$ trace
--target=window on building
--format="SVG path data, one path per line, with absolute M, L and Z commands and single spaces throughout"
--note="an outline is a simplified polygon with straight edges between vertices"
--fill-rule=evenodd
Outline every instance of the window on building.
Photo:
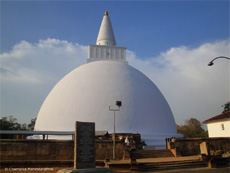
M 225 130 L 224 125 L 225 124 L 221 124 L 221 129 L 224 130 Z

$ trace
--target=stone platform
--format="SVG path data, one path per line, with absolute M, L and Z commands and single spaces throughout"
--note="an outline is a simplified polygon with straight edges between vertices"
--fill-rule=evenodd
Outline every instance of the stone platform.
M 70 168 L 58 170 L 58 172 L 56 173 L 92 173 L 90 172 L 95 173 L 112 173 L 113 171 L 111 169 L 107 168 L 99 167 L 95 167 L 97 168 L 82 169 L 76 169 Z

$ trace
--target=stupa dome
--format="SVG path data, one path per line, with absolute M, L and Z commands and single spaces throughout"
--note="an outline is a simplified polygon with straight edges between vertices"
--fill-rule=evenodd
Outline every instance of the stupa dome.
M 98 36 L 96 45 L 89 45 L 88 59 L 88 63 L 77 68 L 68 74 L 62 79 L 57 84 L 52 90 L 44 102 L 39 112 L 35 126 L 35 130 L 40 131 L 74 131 L 74 127 L 75 121 L 90 122 L 95 122 L 96 131 L 105 130 L 113 133 L 113 112 L 109 111 L 109 106 L 116 109 L 115 101 L 122 101 L 122 106 L 116 114 L 116 132 L 127 133 L 132 133 L 139 132 L 147 144 L 152 144 L 165 146 L 164 143 L 166 137 L 176 137 L 176 126 L 174 118 L 170 108 L 166 100 L 154 83 L 142 73 L 136 69 L 130 66 L 126 60 L 126 47 L 117 47 L 111 23 L 107 11 L 102 22 Z
M 53 89 L 48 96 L 42 106 L 39 112 L 35 128 L 36 130 L 47 131 L 74 131 L 74 121 L 95 122 L 96 130 L 108 130 L 109 132 L 113 132 L 113 112 L 109 111 L 109 106 L 117 108 L 115 106 L 116 100 L 122 100 L 122 106 L 120 111 L 116 113 L 116 132 L 130 132 L 134 133 L 137 131 L 143 134 L 176 133 L 176 128 L 174 119 L 172 113 L 168 104 L 164 97 L 154 83 L 138 70 L 123 62 L 107 61 L 96 61 L 81 66 L 77 68 L 64 77 Z

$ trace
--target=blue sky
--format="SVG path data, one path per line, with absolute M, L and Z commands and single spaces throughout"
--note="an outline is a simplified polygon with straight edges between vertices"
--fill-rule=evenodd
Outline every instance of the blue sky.
M 22 40 L 26 40 L 33 43 L 38 41 L 39 39 L 56 38 L 85 45 L 91 44 L 95 43 L 103 14 L 106 8 L 108 9 L 118 44 L 134 51 L 142 58 L 153 56 L 164 50 L 177 46 L 185 45 L 193 47 L 198 46 L 199 44 L 218 39 L 225 39 L 229 37 L 229 1 L 191 1 L 187 2 L 177 1 L 147 1 L 143 2 L 137 1 L 115 2 L 108 2 L 100 1 L 96 2 L 88 1 L 85 2 L 81 1 L 46 1 L 48 2 L 41 1 L 33 2 L 23 1 L 11 2 L 2 1 L 1 6 L 2 52 L 9 51 L 14 45 Z
M 72 70 L 86 62 L 88 44 L 95 44 L 104 12 L 108 10 L 118 46 L 127 47 L 127 57 L 130 64 L 144 73 L 158 86 L 166 98 L 170 105 L 177 123 L 182 125 L 185 120 L 194 117 L 201 121 L 222 112 L 221 105 L 229 100 L 229 62 L 220 59 L 213 67 L 207 67 L 207 63 L 213 58 L 220 55 L 229 56 L 229 1 L 209 1 L 204 1 L 89 1 L 1 1 L 1 116 L 13 115 L 21 122 L 27 122 L 36 117 L 43 102 L 50 91 L 59 80 Z

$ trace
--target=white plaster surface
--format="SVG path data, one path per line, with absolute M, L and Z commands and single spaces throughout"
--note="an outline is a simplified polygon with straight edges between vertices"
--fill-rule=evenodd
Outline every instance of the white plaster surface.
M 152 81 L 139 71 L 125 63 L 112 61 L 96 61 L 81 66 L 77 68 L 64 77 L 52 90 L 44 102 L 39 112 L 35 126 L 35 130 L 44 131 L 70 131 L 74 130 L 74 125 L 75 121 L 95 122 L 96 130 L 108 130 L 111 134 L 113 131 L 113 112 L 109 111 L 109 106 L 116 108 L 114 103 L 118 100 L 122 101 L 122 106 L 120 111 L 116 113 L 116 132 L 138 132 L 142 134 L 172 134 L 172 136 L 176 136 L 176 127 L 173 115 L 167 102 L 159 90 Z
M 116 43 L 114 35 L 112 26 L 109 16 L 106 16 L 106 14 L 103 18 L 99 32 L 96 44 L 99 45 L 105 45 L 112 46 L 116 46 Z
M 230 120 L 226 120 L 224 121 L 209 123 L 207 125 L 209 137 L 230 137 Z M 224 131 L 222 128 L 222 123 L 224 127 Z
M 126 59 L 126 47 L 109 46 L 99 45 L 89 45 L 88 48 L 88 58 L 87 62 L 98 61 L 102 60 L 113 61 L 118 61 L 127 62 Z
M 77 68 L 64 77 L 51 91 L 44 102 L 39 112 L 35 126 L 35 130 L 44 131 L 73 131 L 75 121 L 95 122 L 96 130 L 108 130 L 111 134 L 113 131 L 113 112 L 109 111 L 109 106 L 116 108 L 115 103 L 117 100 L 122 101 L 122 106 L 119 112 L 116 112 L 116 132 L 129 132 L 134 133 L 138 131 L 139 133 L 153 136 L 159 134 L 164 141 L 164 136 L 176 136 L 176 125 L 170 108 L 164 97 L 154 83 L 138 70 L 130 66 L 126 63 L 113 61 L 96 61 L 81 66 Z
M 89 45 L 88 63 L 77 68 L 64 77 L 52 90 L 44 102 L 39 112 L 35 126 L 35 130 L 40 131 L 73 131 L 75 126 L 75 121 L 95 122 L 96 127 L 96 131 L 107 130 L 111 133 L 113 132 L 113 112 L 109 111 L 109 107 L 116 108 L 115 101 L 122 101 L 122 106 L 119 112 L 116 112 L 116 132 L 127 133 L 133 133 L 138 132 L 142 135 L 142 139 L 149 145 L 165 146 L 165 138 L 176 137 L 182 136 L 176 134 L 176 124 L 170 108 L 164 97 L 154 83 L 138 70 L 128 65 L 126 58 L 126 47 L 116 47 L 116 43 L 112 27 L 109 16 L 104 15 L 97 40 L 96 45 Z M 61 139 L 67 138 L 58 136 L 52 136 L 48 138 Z

